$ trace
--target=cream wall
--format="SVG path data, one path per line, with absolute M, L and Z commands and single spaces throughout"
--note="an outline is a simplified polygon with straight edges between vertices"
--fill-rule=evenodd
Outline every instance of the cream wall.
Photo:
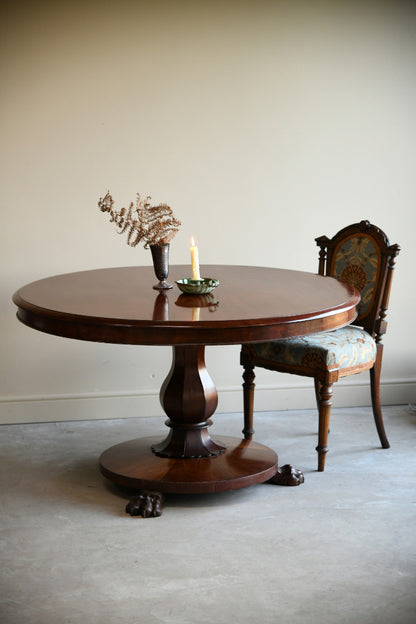
M 269 265 L 315 271 L 318 262 L 314 236 L 334 233 L 344 225 L 366 218 L 383 228 L 402 248 L 393 285 L 382 384 L 384 403 L 405 403 L 416 400 L 414 318 L 416 112 L 416 14 L 413 3 L 383 2 L 174 1 L 22 2 L 9 0 L 2 3 L 1 227 L 1 422 L 10 422 L 161 414 L 157 391 L 170 366 L 170 348 L 133 347 L 76 342 L 36 332 L 16 322 L 11 295 L 22 284 L 53 274 L 107 266 L 150 264 L 149 251 L 129 248 L 97 208 L 97 199 L 110 188 L 118 204 L 127 204 L 138 191 L 170 204 L 183 224 L 171 247 L 171 263 L 187 263 L 190 234 L 198 237 L 201 262 Z M 272 410 L 315 405 L 310 380 L 259 371 L 256 408 Z M 208 347 L 207 364 L 220 393 L 219 411 L 241 411 L 239 347 Z M 369 404 L 367 377 L 360 375 L 336 385 L 336 405 Z

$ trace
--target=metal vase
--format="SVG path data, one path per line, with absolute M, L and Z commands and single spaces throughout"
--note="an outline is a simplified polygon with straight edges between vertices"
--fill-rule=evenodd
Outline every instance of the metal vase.
M 155 245 L 150 245 L 155 275 L 159 281 L 159 283 L 153 286 L 154 289 L 159 290 L 171 289 L 173 286 L 166 281 L 169 273 L 169 243 L 165 244 Z

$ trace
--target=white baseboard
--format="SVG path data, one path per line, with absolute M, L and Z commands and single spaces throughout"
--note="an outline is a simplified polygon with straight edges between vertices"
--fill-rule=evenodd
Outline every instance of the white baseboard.
M 111 419 L 134 417 L 157 416 L 166 417 L 160 405 L 158 393 L 144 393 L 72 396 L 26 397 L 0 400 L 0 424 L 7 424 L 86 420 Z M 257 386 L 255 393 L 255 411 L 277 411 L 315 408 L 315 399 L 312 379 L 300 385 L 286 386 Z M 342 381 L 334 385 L 333 407 L 351 407 L 371 405 L 369 382 L 342 383 Z M 386 382 L 381 385 L 381 397 L 383 405 L 399 405 L 416 403 L 416 380 L 395 380 Z M 218 413 L 234 413 L 243 411 L 242 390 L 240 386 L 219 389 Z
M 308 378 L 308 382 L 293 386 L 278 387 L 266 386 L 255 386 L 254 411 L 272 411 L 310 409 L 316 409 L 315 395 L 313 380 Z M 333 407 L 350 407 L 371 406 L 370 385 L 368 381 L 350 383 L 343 380 L 333 386 Z M 381 402 L 385 405 L 405 405 L 416 402 L 416 380 L 397 380 L 383 383 L 380 388 Z M 218 411 L 222 413 L 243 412 L 242 391 L 240 387 L 239 389 L 226 389 L 219 393 L 219 400 Z
M 114 419 L 132 417 L 139 417 L 164 415 L 160 405 L 158 394 L 154 393 L 136 393 L 134 394 L 90 395 L 84 396 L 57 396 L 37 398 L 31 397 L 0 402 L 0 424 L 8 424 L 44 422 Z

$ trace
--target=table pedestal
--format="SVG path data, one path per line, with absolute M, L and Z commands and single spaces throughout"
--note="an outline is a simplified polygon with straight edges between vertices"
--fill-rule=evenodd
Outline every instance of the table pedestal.
M 141 492 L 127 505 L 127 511 L 133 515 L 160 516 L 164 493 L 212 493 L 238 489 L 271 480 L 281 485 L 297 485 L 303 481 L 303 475 L 289 466 L 278 469 L 278 457 L 272 449 L 250 440 L 222 436 L 214 441 L 207 431 L 212 422 L 209 417 L 213 414 L 217 405 L 217 391 L 205 367 L 204 356 L 204 346 L 174 346 L 172 367 L 161 389 L 160 398 L 169 419 L 166 423 L 170 430 L 168 436 L 161 442 L 151 438 L 139 438 L 116 445 L 105 451 L 100 457 L 100 468 L 103 475 L 115 484 Z
M 171 429 L 166 439 L 158 444 L 153 445 L 153 451 L 161 457 L 180 458 L 193 458 L 217 456 L 225 451 L 225 447 L 213 441 L 208 432 L 208 428 L 212 423 L 210 417 L 215 411 L 218 401 L 217 390 L 205 366 L 204 353 L 206 347 L 199 345 L 173 346 L 173 357 L 171 369 L 160 391 L 160 401 L 169 419 L 165 424 Z

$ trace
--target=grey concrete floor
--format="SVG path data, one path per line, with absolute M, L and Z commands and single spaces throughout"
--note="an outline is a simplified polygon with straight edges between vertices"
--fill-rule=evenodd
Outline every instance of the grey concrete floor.
M 201 495 L 170 495 L 161 518 L 152 519 L 132 518 L 124 513 L 126 499 L 99 475 L 97 459 L 105 448 L 133 437 L 158 434 L 163 428 L 164 417 L 31 425 L 8 425 L 0 427 L 1 579 L 0 621 L 4 624 L 107 624 L 144 622 L 151 624 L 259 623 L 264 624 L 414 624 L 416 620 L 416 414 L 408 406 L 383 408 L 391 449 L 380 450 L 370 408 L 333 409 L 326 472 L 316 473 L 316 412 L 311 410 L 257 414 L 255 439 L 278 450 L 280 465 L 290 462 L 305 472 L 305 483 L 298 487 L 287 488 L 266 484 L 228 493 Z M 239 436 L 242 426 L 241 414 L 216 415 L 211 433 Z

